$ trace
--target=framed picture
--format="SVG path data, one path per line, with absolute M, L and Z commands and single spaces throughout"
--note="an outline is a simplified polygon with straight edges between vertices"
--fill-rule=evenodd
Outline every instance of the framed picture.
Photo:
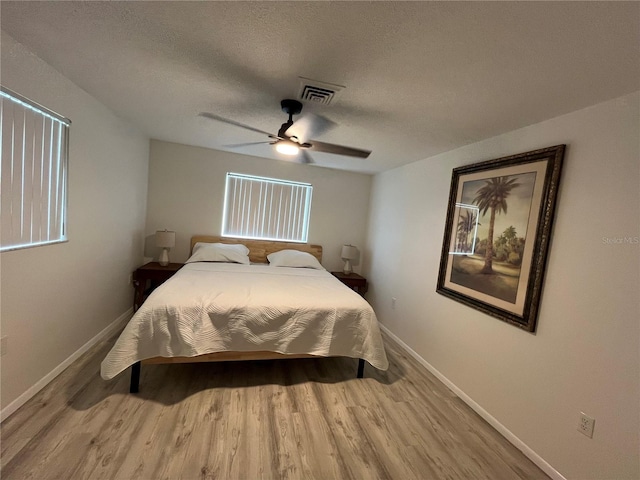
M 461 167 L 453 170 L 437 288 L 439 293 L 530 332 L 535 331 L 565 145 L 560 145 Z

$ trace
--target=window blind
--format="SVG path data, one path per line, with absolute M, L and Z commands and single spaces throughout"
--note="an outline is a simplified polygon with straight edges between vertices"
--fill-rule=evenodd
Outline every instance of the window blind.
M 271 240 L 281 240 L 303 242 L 307 241 L 312 192 L 312 185 L 308 184 L 232 173 L 228 173 L 226 177 L 225 199 L 222 231 L 224 236 Z
M 0 149 L 2 156 L 0 167 L 0 217 L 0 251 L 58 242 L 66 240 L 65 222 L 66 212 L 68 147 L 69 120 L 3 87 L 0 90 Z

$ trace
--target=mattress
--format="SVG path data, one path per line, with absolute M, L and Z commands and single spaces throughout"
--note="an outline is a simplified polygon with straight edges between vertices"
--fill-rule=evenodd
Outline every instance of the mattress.
M 138 361 L 154 357 L 190 357 L 210 353 L 229 351 L 267 351 L 285 354 L 309 354 L 321 356 L 343 356 L 364 359 L 377 369 L 387 370 L 388 363 L 375 313 L 364 299 L 325 270 L 224 263 L 191 263 L 186 265 L 167 281 L 154 290 L 129 322 L 101 364 L 101 377 L 111 379 Z

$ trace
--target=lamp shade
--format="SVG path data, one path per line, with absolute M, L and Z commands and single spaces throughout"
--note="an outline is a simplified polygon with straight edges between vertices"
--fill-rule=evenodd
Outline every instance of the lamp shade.
M 175 231 L 169 231 L 165 230 L 163 231 L 157 231 L 155 235 L 156 246 L 162 248 L 173 248 L 175 245 Z
M 344 245 L 342 248 L 341 254 L 341 258 L 344 260 L 353 260 L 357 258 L 358 254 L 357 248 L 355 246 L 349 245 Z

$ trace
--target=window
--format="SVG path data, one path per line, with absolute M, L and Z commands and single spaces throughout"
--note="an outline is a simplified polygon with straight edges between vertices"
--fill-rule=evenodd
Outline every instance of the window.
M 2 160 L 0 167 L 1 189 L 1 199 L 0 212 L 1 216 L 0 247 L 1 251 L 66 241 L 65 221 L 66 211 L 68 148 L 69 120 L 1 86 L 0 91 L 0 145 Z
M 295 241 L 303 243 L 307 241 L 312 192 L 312 186 L 308 184 L 232 173 L 227 173 L 222 231 L 223 236 L 229 236 L 258 239 Z

